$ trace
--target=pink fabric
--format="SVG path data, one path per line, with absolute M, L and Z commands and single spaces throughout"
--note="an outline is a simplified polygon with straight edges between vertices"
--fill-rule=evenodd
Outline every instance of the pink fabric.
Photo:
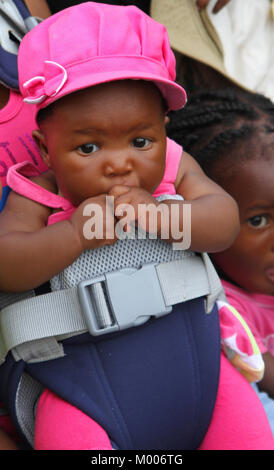
M 32 137 L 32 131 L 37 128 L 35 121 L 35 107 L 24 103 L 21 95 L 11 90 L 8 103 L 4 108 L 0 110 L 0 124 L 1 128 L 0 141 L 0 180 L 4 188 L 6 185 L 6 178 L 9 167 L 17 163 L 24 161 L 29 161 L 41 171 L 45 171 L 46 167 L 43 161 L 40 153 Z
M 229 362 L 222 354 L 221 359 L 220 380 L 218 394 L 210 426 L 206 435 L 199 449 L 202 450 L 274 450 L 274 441 L 270 427 L 263 407 L 255 392 L 250 385 L 245 379 Z
M 226 302 L 218 300 L 217 303 L 219 311 L 220 327 L 221 340 L 222 348 L 230 361 L 244 376 L 249 382 L 257 382 L 262 380 L 265 367 L 261 353 L 253 335 L 248 325 L 244 319 L 235 308 Z
M 29 162 L 22 162 L 11 167 L 8 172 L 7 179 L 8 185 L 15 191 L 19 194 L 27 198 L 37 202 L 54 209 L 61 209 L 65 212 L 72 209 L 75 210 L 75 208 L 69 201 L 62 197 L 47 190 L 33 182 L 30 178 L 38 175 L 41 173 Z
M 153 195 L 155 197 L 165 194 L 173 195 L 176 194 L 176 189 L 174 185 L 177 175 L 179 166 L 182 156 L 182 152 L 183 150 L 181 146 L 171 139 L 167 138 L 166 161 L 165 172 L 162 181 L 158 187 L 155 191 Z
M 238 321 L 235 318 L 231 313 L 231 311 L 227 308 L 222 307 L 219 311 L 219 314 L 221 326 L 221 336 L 222 340 L 226 340 L 235 337 L 235 345 L 237 349 L 246 354 L 250 356 L 255 353 L 251 343 L 242 324 Z
M 36 414 L 35 433 L 35 439 L 34 446 L 36 450 L 111 450 L 112 448 L 110 441 L 106 433 L 96 422 L 79 410 L 61 399 L 48 390 L 45 390 L 39 400 Z
M 254 336 L 262 354 L 268 352 L 274 355 L 274 297 L 272 296 L 260 294 L 254 294 L 247 292 L 240 288 L 226 281 L 222 281 L 224 289 L 226 293 L 227 299 L 230 304 L 235 307 L 242 316 L 247 322 Z
M 206 435 L 199 449 L 204 450 L 274 450 L 274 440 L 263 408 L 256 394 L 245 379 L 236 371 L 222 354 L 219 388 L 215 407 L 210 425 Z M 35 431 L 35 449 L 40 450 L 106 450 L 111 449 L 111 443 L 105 431 L 93 420 L 76 408 L 59 398 L 46 389 L 38 402 Z
M 26 101 L 37 104 L 37 109 L 44 107 L 66 95 L 80 89 L 115 80 L 128 79 L 141 79 L 154 82 L 160 90 L 170 109 L 179 109 L 186 103 L 186 92 L 175 80 L 175 58 L 169 44 L 166 28 L 134 6 L 121 6 L 90 2 L 83 3 L 66 9 L 51 16 L 30 31 L 23 39 L 20 45 L 18 56 L 19 80 L 20 90 Z M 70 34 L 63 34 L 66 30 Z M 81 37 L 80 41 L 74 40 Z

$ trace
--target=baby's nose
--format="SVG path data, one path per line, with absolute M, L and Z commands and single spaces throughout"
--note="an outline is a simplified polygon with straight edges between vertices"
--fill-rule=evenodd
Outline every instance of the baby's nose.
M 133 166 L 132 165 L 131 159 L 129 158 L 128 154 L 122 152 L 120 153 L 116 153 L 111 156 L 106 163 L 105 168 L 105 175 L 108 176 L 113 176 L 127 174 L 132 171 Z

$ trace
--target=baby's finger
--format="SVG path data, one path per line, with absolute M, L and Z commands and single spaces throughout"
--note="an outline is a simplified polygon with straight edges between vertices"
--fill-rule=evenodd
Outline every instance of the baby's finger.
M 123 185 L 114 185 L 110 190 L 108 193 L 109 196 L 113 196 L 115 198 L 125 194 L 130 191 L 130 187 Z

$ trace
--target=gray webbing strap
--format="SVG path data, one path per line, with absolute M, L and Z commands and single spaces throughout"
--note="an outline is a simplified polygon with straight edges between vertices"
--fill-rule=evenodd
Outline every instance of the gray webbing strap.
M 16 411 L 16 415 L 20 428 L 23 432 L 25 437 L 31 446 L 34 448 L 34 441 L 35 419 L 35 410 L 39 396 L 41 395 L 44 389 L 43 385 L 24 372 L 22 373 L 20 380 L 16 393 L 15 405 Z
M 94 284 L 90 285 L 91 293 L 93 296 L 94 302 L 96 306 L 95 312 L 96 312 L 97 319 L 98 323 L 101 328 L 105 328 L 111 326 L 113 322 L 110 313 L 107 303 L 102 284 L 101 282 L 98 282 Z
M 199 297 L 206 296 L 206 312 L 210 313 L 216 299 L 222 297 L 223 291 L 220 281 L 208 257 L 204 255 L 203 257 L 197 256 L 155 265 L 145 265 L 144 276 L 141 269 L 136 271 L 137 275 L 129 276 L 123 274 L 124 278 L 129 278 L 129 284 L 121 289 L 115 297 L 116 285 L 121 284 L 119 277 L 121 272 L 114 273 L 115 280 L 107 278 L 106 282 L 109 298 L 106 294 L 106 288 L 103 282 L 91 282 L 87 285 L 90 290 L 88 314 L 84 314 L 86 307 L 82 300 L 77 287 L 53 292 L 18 302 L 3 309 L 0 315 L 0 361 L 4 360 L 8 351 L 13 349 L 13 354 L 16 360 L 22 358 L 27 361 L 32 362 L 51 359 L 63 355 L 61 340 L 68 336 L 83 333 L 89 330 L 93 334 L 101 334 L 105 332 L 114 331 L 139 324 L 137 317 L 142 317 L 145 321 L 151 315 L 156 317 L 170 312 L 172 305 Z M 117 324 L 113 325 L 113 315 L 109 307 L 110 303 L 115 306 L 118 313 Z M 93 320 L 96 315 L 97 329 L 94 333 L 89 325 L 90 311 Z M 132 306 L 136 307 L 131 318 L 123 318 L 123 312 L 134 310 Z M 162 292 L 162 304 L 158 302 L 159 292 Z M 149 307 L 147 313 L 142 310 L 147 303 Z M 159 280 L 150 284 L 150 279 L 155 278 Z M 155 283 L 161 286 L 154 289 Z M 138 302 L 142 307 L 138 310 Z M 153 288 L 156 293 L 154 298 Z M 156 277 L 153 272 L 157 273 Z
M 87 327 L 80 311 L 80 307 L 76 288 L 64 290 L 42 295 L 16 303 L 4 308 L 1 312 L 0 319 L 0 356 L 3 361 L 8 351 L 24 343 L 49 337 L 62 335 L 74 332 L 86 331 Z

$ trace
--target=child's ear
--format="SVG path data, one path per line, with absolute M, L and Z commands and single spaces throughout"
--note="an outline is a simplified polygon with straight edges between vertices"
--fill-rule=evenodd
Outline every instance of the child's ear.
M 49 168 L 51 167 L 50 160 L 46 143 L 45 137 L 43 133 L 39 130 L 34 130 L 32 133 L 33 138 L 35 141 L 39 149 L 44 162 Z

